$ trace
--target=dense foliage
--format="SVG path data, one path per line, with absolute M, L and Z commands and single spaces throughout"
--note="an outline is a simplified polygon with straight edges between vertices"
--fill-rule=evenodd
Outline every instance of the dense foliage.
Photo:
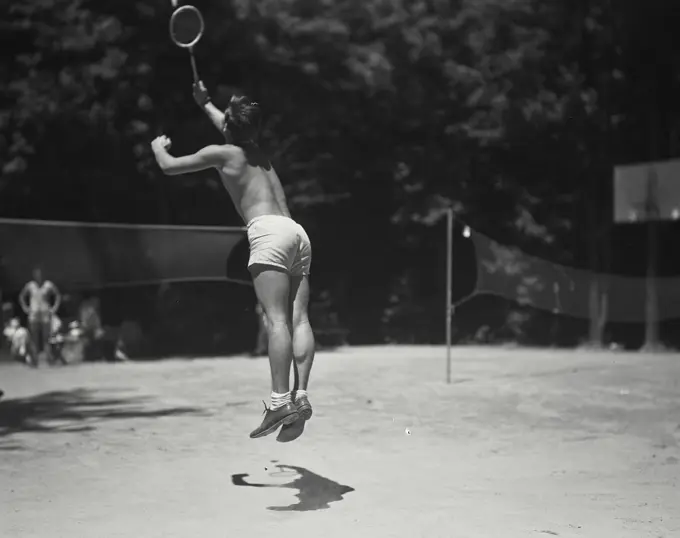
M 680 87 L 678 13 L 671 2 L 606 0 L 194 0 L 207 20 L 206 36 L 196 49 L 198 68 L 215 101 L 222 104 L 236 88 L 259 100 L 267 114 L 262 137 L 286 186 L 295 216 L 309 231 L 315 246 L 314 298 L 355 343 L 391 341 L 441 342 L 444 334 L 444 210 L 452 204 L 459 219 L 489 237 L 546 260 L 602 273 L 644 274 L 644 231 L 612 227 L 612 166 L 680 154 L 678 91 Z M 157 170 L 148 144 L 161 131 L 173 138 L 173 150 L 183 154 L 220 139 L 191 99 L 191 72 L 186 52 L 173 46 L 168 35 L 170 0 L 0 0 L 3 54 L 0 123 L 0 215 L 10 217 L 178 224 L 240 224 L 213 172 L 168 179 Z M 544 342 L 548 333 L 557 341 L 604 340 L 601 307 L 607 283 L 593 278 L 592 329 L 586 320 L 566 320 L 556 333 L 545 330 L 554 323 L 549 314 L 506 300 L 476 299 L 461 307 L 456 314 L 456 339 L 468 338 L 486 324 L 492 337 Z M 464 293 L 466 258 L 476 256 L 460 237 L 456 238 L 456 296 Z M 677 269 L 677 261 L 669 258 L 659 268 L 667 273 Z M 519 261 L 504 260 L 508 272 Z

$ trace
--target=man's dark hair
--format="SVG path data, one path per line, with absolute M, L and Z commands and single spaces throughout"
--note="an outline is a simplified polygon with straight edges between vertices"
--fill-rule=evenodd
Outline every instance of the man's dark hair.
M 240 142 L 255 141 L 259 132 L 260 124 L 260 109 L 258 103 L 252 101 L 247 97 L 243 95 L 235 95 L 231 97 L 230 102 L 225 111 L 225 127 L 228 128 L 235 142 Z

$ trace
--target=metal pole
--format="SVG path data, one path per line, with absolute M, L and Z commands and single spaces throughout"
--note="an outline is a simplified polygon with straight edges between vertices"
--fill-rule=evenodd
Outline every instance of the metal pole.
M 659 343 L 658 320 L 658 301 L 656 285 L 657 259 L 657 225 L 656 221 L 659 217 L 658 213 L 657 194 L 657 178 L 655 170 L 652 167 L 649 172 L 646 206 L 646 213 L 648 233 L 647 241 L 648 245 L 646 280 L 646 315 L 645 342 L 643 349 L 649 351 L 653 351 L 657 348 Z
M 446 246 L 447 258 L 446 268 L 447 272 L 446 277 L 446 359 L 447 383 L 451 383 L 451 334 L 452 312 L 452 274 L 453 266 L 452 262 L 453 240 L 453 209 L 449 208 L 447 212 L 447 242 Z

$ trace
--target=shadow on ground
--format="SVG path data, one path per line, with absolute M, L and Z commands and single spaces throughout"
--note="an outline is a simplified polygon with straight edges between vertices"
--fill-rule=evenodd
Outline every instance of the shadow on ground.
M 284 484 L 266 484 L 246 482 L 247 474 L 232 474 L 232 483 L 237 486 L 243 486 L 263 488 L 267 487 L 276 488 L 286 488 L 298 490 L 297 496 L 298 502 L 292 505 L 266 508 L 272 511 L 310 511 L 330 508 L 330 503 L 342 501 L 345 494 L 355 491 L 352 487 L 340 484 L 301 467 L 285 465 L 276 465 L 280 473 L 293 473 L 296 477 L 291 482 Z
M 153 399 L 148 397 L 102 397 L 100 393 L 87 389 L 75 389 L 70 391 L 50 392 L 27 398 L 17 399 L 4 399 L 0 401 L 0 438 L 3 442 L 0 446 L 0 450 L 18 450 L 17 445 L 8 444 L 7 440 L 13 434 L 24 432 L 45 433 L 83 432 L 93 430 L 95 423 L 106 420 L 138 418 L 152 418 L 185 415 L 204 416 L 208 414 L 205 410 L 189 407 L 173 407 L 159 408 L 153 406 Z

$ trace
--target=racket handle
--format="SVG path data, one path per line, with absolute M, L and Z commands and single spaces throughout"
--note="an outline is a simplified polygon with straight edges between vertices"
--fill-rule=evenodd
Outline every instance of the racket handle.
M 194 82 L 197 83 L 199 82 L 199 78 L 195 59 L 193 51 L 193 48 L 189 49 L 191 64 L 193 72 Z

